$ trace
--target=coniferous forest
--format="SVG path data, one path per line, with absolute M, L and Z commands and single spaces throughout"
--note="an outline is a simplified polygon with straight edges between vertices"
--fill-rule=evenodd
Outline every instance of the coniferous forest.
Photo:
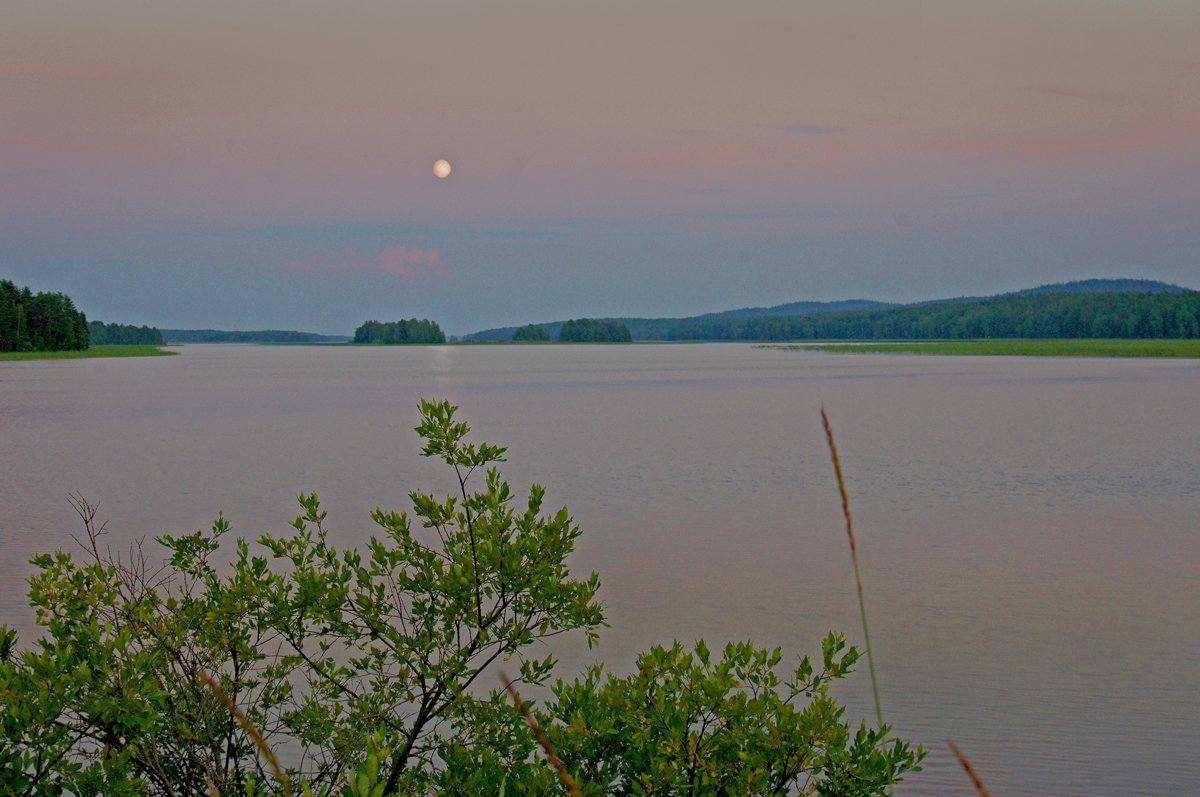
M 437 323 L 432 320 L 412 318 L 393 322 L 368 321 L 356 329 L 353 343 L 400 344 L 438 344 L 445 343 L 445 335 Z
M 576 320 L 569 320 L 562 325 L 559 331 L 558 338 L 559 342 L 630 342 L 632 338 L 628 327 L 616 321 L 608 321 L 585 318 Z
M 513 332 L 512 341 L 545 342 L 550 340 L 550 335 L 541 325 L 533 324 L 529 324 L 518 328 Z
M 146 326 L 138 326 L 115 323 L 106 324 L 99 321 L 93 321 L 88 324 L 91 345 L 161 345 L 165 342 L 158 328 Z
M 89 333 L 85 315 L 76 309 L 71 299 L 63 293 L 34 293 L 27 287 L 18 289 L 10 280 L 0 280 L 0 351 L 41 351 L 82 350 L 89 347 Z

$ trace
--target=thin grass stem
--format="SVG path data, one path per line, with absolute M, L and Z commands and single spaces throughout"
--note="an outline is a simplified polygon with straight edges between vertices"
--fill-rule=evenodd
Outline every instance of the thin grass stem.
M 208 687 L 222 704 L 235 718 L 271 766 L 275 778 L 283 788 L 285 794 L 292 794 L 292 787 L 290 780 L 283 770 L 277 758 L 265 739 L 243 711 L 237 706 L 229 695 L 219 686 L 215 680 L 205 673 L 201 672 L 198 676 L 199 680 Z M 215 787 L 210 781 L 210 790 Z
M 961 765 L 973 782 L 978 793 L 983 797 L 990 797 L 989 793 L 965 757 L 952 740 L 946 739 L 947 743 Z
M 869 668 L 878 723 L 883 726 L 881 706 L 864 598 L 863 587 L 857 560 L 856 547 L 848 496 L 832 429 L 823 404 L 819 409 L 841 498 L 856 585 Z

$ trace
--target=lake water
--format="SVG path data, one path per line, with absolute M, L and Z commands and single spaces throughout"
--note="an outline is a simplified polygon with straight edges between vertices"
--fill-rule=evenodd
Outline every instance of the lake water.
M 420 455 L 414 427 L 419 397 L 451 399 L 482 440 L 510 446 L 504 473 L 521 495 L 532 480 L 547 486 L 547 508 L 567 505 L 584 530 L 572 565 L 600 571 L 609 622 L 597 651 L 564 645 L 560 673 L 572 672 L 595 656 L 621 672 L 654 641 L 746 639 L 808 653 L 831 628 L 861 643 L 861 629 L 838 495 L 817 414 L 823 400 L 834 425 L 850 492 L 886 721 L 931 751 L 924 768 L 898 794 L 973 794 L 943 741 L 951 737 L 964 751 L 994 795 L 1195 794 L 1200 775 L 1200 368 L 1196 361 L 882 356 L 794 352 L 730 344 L 622 346 L 460 346 L 405 348 L 186 346 L 176 358 L 0 362 L 0 618 L 28 632 L 32 619 L 22 597 L 33 552 L 70 545 L 80 527 L 65 497 L 77 491 L 99 505 L 115 547 L 140 537 L 207 527 L 220 509 L 242 536 L 285 531 L 298 491 L 318 491 L 340 544 L 359 544 L 371 531 L 370 508 L 406 509 L 408 489 L 451 490 L 445 473 Z M 865 663 L 838 691 L 856 717 L 873 715 Z

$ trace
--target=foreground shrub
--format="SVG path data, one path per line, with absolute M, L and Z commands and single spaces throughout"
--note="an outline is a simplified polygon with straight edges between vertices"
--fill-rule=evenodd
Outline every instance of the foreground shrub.
M 154 565 L 138 545 L 119 557 L 104 546 L 94 507 L 75 499 L 86 533 L 81 560 L 61 551 L 37 556 L 28 594 L 44 635 L 26 650 L 0 625 L 0 782 L 14 794 L 345 794 L 546 794 L 563 790 L 556 775 L 543 766 L 531 729 L 486 669 L 503 658 L 525 686 L 544 686 L 553 696 L 533 714 L 584 794 L 876 794 L 918 763 L 921 753 L 887 737 L 887 729 L 851 731 L 826 686 L 847 673 L 859 654 L 834 634 L 827 637 L 818 671 L 806 657 L 785 681 L 775 673 L 783 655 L 746 644 L 730 646 L 715 660 L 701 642 L 690 654 L 678 644 L 643 654 L 637 675 L 619 678 L 592 667 L 580 680 L 549 682 L 555 659 L 528 656 L 533 644 L 566 632 L 582 632 L 591 644 L 603 623 L 596 573 L 573 579 L 565 563 L 580 532 L 565 509 L 543 514 L 544 490 L 535 484 L 519 507 L 496 469 L 505 449 L 466 441 L 468 429 L 448 403 L 421 402 L 423 454 L 443 459 L 454 474 L 454 494 L 410 493 L 413 516 L 376 509 L 371 516 L 382 531 L 360 551 L 334 548 L 316 495 L 300 495 L 301 513 L 287 536 L 235 541 L 230 565 L 218 566 L 218 553 L 230 527 L 220 516 L 209 531 L 158 539 L 168 557 Z M 481 474 L 482 490 L 467 488 Z

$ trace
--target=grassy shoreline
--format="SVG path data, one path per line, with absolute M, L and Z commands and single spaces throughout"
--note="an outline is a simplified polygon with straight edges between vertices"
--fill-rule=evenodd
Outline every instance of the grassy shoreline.
M 71 359 L 160 356 L 171 356 L 179 352 L 162 350 L 161 346 L 147 345 L 101 345 L 89 347 L 85 350 L 0 352 L 0 361 L 55 359 Z
M 1185 339 L 985 339 L 981 340 L 946 341 L 860 342 L 836 343 L 800 343 L 781 345 L 768 345 L 762 347 L 789 350 L 804 350 L 859 354 L 867 353 L 946 355 L 987 356 L 1059 356 L 1084 357 L 1200 357 L 1200 340 Z

